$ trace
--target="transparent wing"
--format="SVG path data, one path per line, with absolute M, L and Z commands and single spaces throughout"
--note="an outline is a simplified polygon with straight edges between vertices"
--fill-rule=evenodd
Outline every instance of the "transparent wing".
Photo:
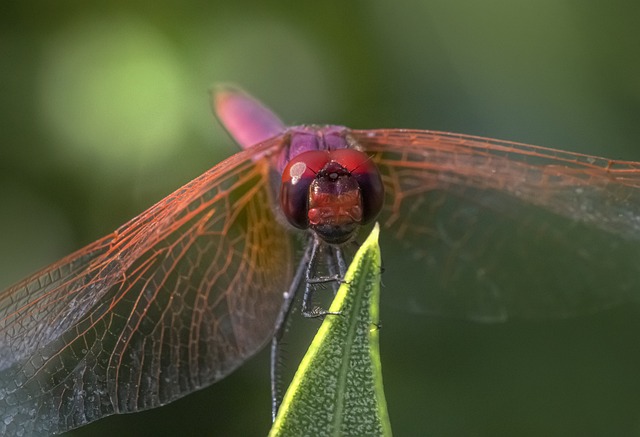
M 292 277 L 291 239 L 274 216 L 269 182 L 270 170 L 265 154 L 277 152 L 282 142 L 278 137 L 228 159 L 163 200 L 110 235 L 68 257 L 0 294 L 0 418 L 0 435 L 44 435 L 61 432 L 114 413 L 131 412 L 162 405 L 224 377 L 269 341 L 284 292 Z
M 484 321 L 501 321 L 511 317 L 561 317 L 596 311 L 623 302 L 637 299 L 640 291 L 640 163 L 616 161 L 521 144 L 469 136 L 427 131 L 391 130 L 353 131 L 354 136 L 379 166 L 385 186 L 385 204 L 381 219 L 388 248 L 393 238 L 400 252 L 385 252 L 385 282 L 391 287 L 388 298 L 408 302 L 420 311 Z M 395 275 L 402 279 L 392 281 Z

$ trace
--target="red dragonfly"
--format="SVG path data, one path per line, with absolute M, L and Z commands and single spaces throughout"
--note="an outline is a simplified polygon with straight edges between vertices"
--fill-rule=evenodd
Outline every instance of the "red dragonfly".
M 274 338 L 291 306 L 294 291 L 309 283 L 318 258 L 339 261 L 336 270 L 329 261 L 327 275 L 338 275 L 343 268 L 342 249 L 357 236 L 359 229 L 376 219 L 382 224 L 382 248 L 394 244 L 402 249 L 403 257 L 385 258 L 385 269 L 407 279 L 394 289 L 394 299 L 405 299 L 411 306 L 427 312 L 484 321 L 502 321 L 512 317 L 561 317 L 597 311 L 634 298 L 640 288 L 640 163 L 617 161 L 516 143 L 449 133 L 403 129 L 353 130 L 338 126 L 304 126 L 288 128 L 271 112 L 243 91 L 223 87 L 212 99 L 219 118 L 243 149 L 108 235 L 0 293 L 0 434 L 45 435 L 67 431 L 111 414 L 133 412 L 163 405 L 224 378 Z M 312 241 L 296 269 L 296 246 Z M 306 293 L 303 312 L 315 315 Z

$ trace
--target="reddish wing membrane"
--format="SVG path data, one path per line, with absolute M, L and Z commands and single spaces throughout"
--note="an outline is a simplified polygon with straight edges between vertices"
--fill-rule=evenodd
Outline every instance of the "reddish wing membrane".
M 293 266 L 290 237 L 276 220 L 268 181 L 271 171 L 267 158 L 255 158 L 278 152 L 283 138 L 277 137 L 230 158 L 188 184 L 103 239 L 45 269 L 0 294 L 0 414 L 1 435 L 43 435 L 68 430 L 110 414 L 135 411 L 162 405 L 224 377 L 270 340 L 283 292 L 289 286 Z
M 385 206 L 379 219 L 383 227 L 381 238 L 383 248 L 400 244 L 401 253 L 385 257 L 386 283 L 392 284 L 391 276 L 402 278 L 401 286 L 393 287 L 393 301 L 408 302 L 411 307 L 429 313 L 483 321 L 502 321 L 512 317 L 561 317 L 597 311 L 625 301 L 636 300 L 640 287 L 640 163 L 614 161 L 538 147 L 477 137 L 437 132 L 408 130 L 352 131 L 353 136 L 371 156 L 381 172 L 385 189 Z

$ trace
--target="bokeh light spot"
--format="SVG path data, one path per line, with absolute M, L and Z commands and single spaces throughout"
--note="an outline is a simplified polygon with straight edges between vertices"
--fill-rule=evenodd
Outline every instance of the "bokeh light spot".
M 185 129 L 186 108 L 184 75 L 171 44 L 163 34 L 145 23 L 129 18 L 107 21 L 86 21 L 54 37 L 45 51 L 41 73 L 42 77 L 41 97 L 44 123 L 52 135 L 57 147 L 75 159 L 89 158 L 104 161 L 99 165 L 135 166 L 144 161 L 167 158 L 179 143 Z

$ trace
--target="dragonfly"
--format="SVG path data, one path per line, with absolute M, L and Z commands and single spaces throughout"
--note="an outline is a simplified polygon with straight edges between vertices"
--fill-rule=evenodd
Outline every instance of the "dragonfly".
M 0 297 L 0 435 L 47 435 L 61 433 L 113 414 L 135 412 L 164 405 L 224 378 L 272 341 L 273 354 L 297 290 L 304 289 L 303 314 L 323 315 L 312 307 L 308 291 L 323 260 L 326 280 L 338 279 L 345 266 L 345 249 L 376 219 L 381 225 L 381 246 L 399 248 L 396 256 L 384 258 L 385 271 L 404 278 L 401 284 L 386 284 L 411 310 L 484 322 L 501 322 L 513 318 L 566 317 L 594 312 L 637 299 L 640 286 L 640 163 L 615 160 L 475 136 L 423 130 L 393 129 L 356 130 L 340 126 L 308 125 L 288 127 L 267 107 L 240 89 L 226 86 L 215 90 L 211 101 L 218 118 L 242 149 L 109 234 L 1 292 Z

